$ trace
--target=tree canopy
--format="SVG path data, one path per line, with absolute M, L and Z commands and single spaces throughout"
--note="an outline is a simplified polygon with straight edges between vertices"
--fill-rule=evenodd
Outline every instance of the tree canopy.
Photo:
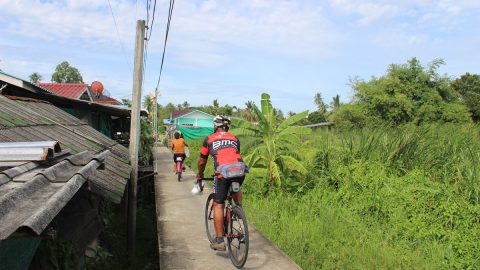
M 452 86 L 461 96 L 462 102 L 467 106 L 469 110 L 472 115 L 472 119 L 477 122 L 480 121 L 480 75 L 467 73 L 459 78 L 453 81 Z
M 41 75 L 37 72 L 33 72 L 35 73 L 32 73 L 29 77 L 30 82 L 34 83 L 38 83 L 39 82 L 43 79 L 42 75 Z
M 351 84 L 355 94 L 351 107 L 340 106 L 338 110 L 331 116 L 337 122 L 356 121 L 350 124 L 356 126 L 371 123 L 380 123 L 394 125 L 413 123 L 418 124 L 437 122 L 443 123 L 448 122 L 467 122 L 471 121 L 470 114 L 467 108 L 461 101 L 461 96 L 451 85 L 451 79 L 445 75 L 441 76 L 438 72 L 438 68 L 444 64 L 443 60 L 437 59 L 433 61 L 425 69 L 415 57 L 403 64 L 391 64 L 386 74 L 378 78 L 373 77 L 369 82 L 356 79 L 352 80 Z
M 51 80 L 52 82 L 63 83 L 83 83 L 83 79 L 78 69 L 72 66 L 66 61 L 64 61 L 56 66 L 56 68 L 53 74 L 52 75 Z

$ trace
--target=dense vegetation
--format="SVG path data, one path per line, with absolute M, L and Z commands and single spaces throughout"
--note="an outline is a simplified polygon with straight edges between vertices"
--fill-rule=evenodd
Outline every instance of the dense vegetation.
M 336 132 L 318 132 L 306 138 L 299 150 L 303 155 L 309 173 L 302 179 L 298 179 L 301 184 L 299 188 L 287 190 L 261 190 L 264 177 L 253 170 L 243 190 L 248 194 L 246 206 L 250 220 L 263 232 L 283 249 L 305 269 L 334 268 L 409 268 L 431 269 L 446 268 L 478 268 L 480 221 L 478 170 L 479 154 L 479 129 L 473 125 L 461 126 L 436 126 L 393 129 L 376 129 Z
M 341 104 L 337 95 L 328 107 L 318 92 L 313 99 L 319 110 L 306 114 L 289 114 L 286 120 L 278 118 L 269 105 L 269 95 L 262 95 L 261 110 L 253 103 L 247 104 L 251 109 L 250 120 L 236 122 L 235 133 L 242 137 L 242 152 L 252 169 L 242 189 L 246 193 L 244 206 L 250 221 L 305 269 L 480 269 L 480 168 L 480 129 L 476 123 L 480 118 L 480 76 L 467 73 L 456 80 L 436 72 L 443 62 L 436 59 L 425 68 L 414 58 L 403 64 L 390 66 L 384 76 L 366 81 L 354 79 L 351 84 L 355 96 L 348 104 Z M 331 120 L 337 125 L 333 130 L 319 129 L 310 134 L 295 126 Z M 292 136 L 280 135 L 287 128 L 291 131 Z M 256 125 L 247 124 L 254 120 Z

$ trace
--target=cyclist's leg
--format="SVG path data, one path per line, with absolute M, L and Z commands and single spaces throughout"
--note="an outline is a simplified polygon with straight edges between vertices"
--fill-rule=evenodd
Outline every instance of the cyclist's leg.
M 216 234 L 217 237 L 223 237 L 224 230 L 223 229 L 224 210 L 225 202 L 227 196 L 228 186 L 228 182 L 223 179 L 219 179 L 215 178 L 214 183 L 214 222 Z
M 242 204 L 242 193 L 240 190 L 239 192 L 233 193 L 232 196 L 233 200 L 234 200 L 236 205 L 241 206 Z
M 242 206 L 242 194 L 241 189 L 239 192 L 233 193 L 232 192 L 232 197 L 234 201 L 237 206 Z M 240 185 L 240 187 L 243 183 L 245 177 L 241 177 L 243 178 L 236 179 L 232 182 L 238 182 Z
M 176 164 L 177 160 L 176 162 L 177 154 L 174 154 L 173 157 L 174 164 L 173 167 L 173 171 L 176 172 Z
M 185 171 L 186 167 L 185 168 L 186 154 L 184 153 L 180 155 L 182 155 L 182 170 Z
M 227 194 L 227 190 L 225 181 L 219 180 L 215 178 L 214 183 L 214 200 L 213 204 L 214 210 L 214 224 L 216 237 L 215 241 L 210 244 L 210 247 L 215 250 L 225 251 L 226 247 L 223 239 L 224 235 L 223 223 L 224 219 L 224 204 Z

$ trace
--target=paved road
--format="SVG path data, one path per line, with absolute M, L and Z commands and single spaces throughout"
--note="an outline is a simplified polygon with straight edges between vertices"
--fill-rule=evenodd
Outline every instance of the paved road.
M 184 173 L 182 182 L 178 182 L 174 173 L 172 155 L 165 147 L 158 147 L 157 152 L 157 166 L 158 174 L 155 180 L 155 187 L 157 211 L 157 223 L 160 259 L 160 270 L 181 269 L 210 269 L 215 270 L 236 269 L 231 263 L 227 252 L 217 252 L 210 249 L 204 226 L 204 210 L 206 198 L 210 192 L 209 190 L 204 191 L 204 195 L 191 196 L 191 191 L 195 177 L 194 173 L 189 169 Z M 301 269 L 252 226 L 250 224 L 250 247 L 248 259 L 243 269 Z

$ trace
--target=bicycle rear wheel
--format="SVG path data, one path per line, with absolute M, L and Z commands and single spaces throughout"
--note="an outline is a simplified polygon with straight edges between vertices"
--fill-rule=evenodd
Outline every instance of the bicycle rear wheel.
M 205 210 L 205 223 L 207 236 L 211 244 L 215 239 L 216 235 L 215 233 L 214 220 L 213 197 L 213 193 L 208 196 L 206 203 Z
M 249 247 L 249 237 L 247 220 L 243 211 L 240 207 L 236 206 L 232 209 L 227 230 L 227 245 L 230 258 L 235 267 L 239 268 L 243 267 L 247 259 Z

